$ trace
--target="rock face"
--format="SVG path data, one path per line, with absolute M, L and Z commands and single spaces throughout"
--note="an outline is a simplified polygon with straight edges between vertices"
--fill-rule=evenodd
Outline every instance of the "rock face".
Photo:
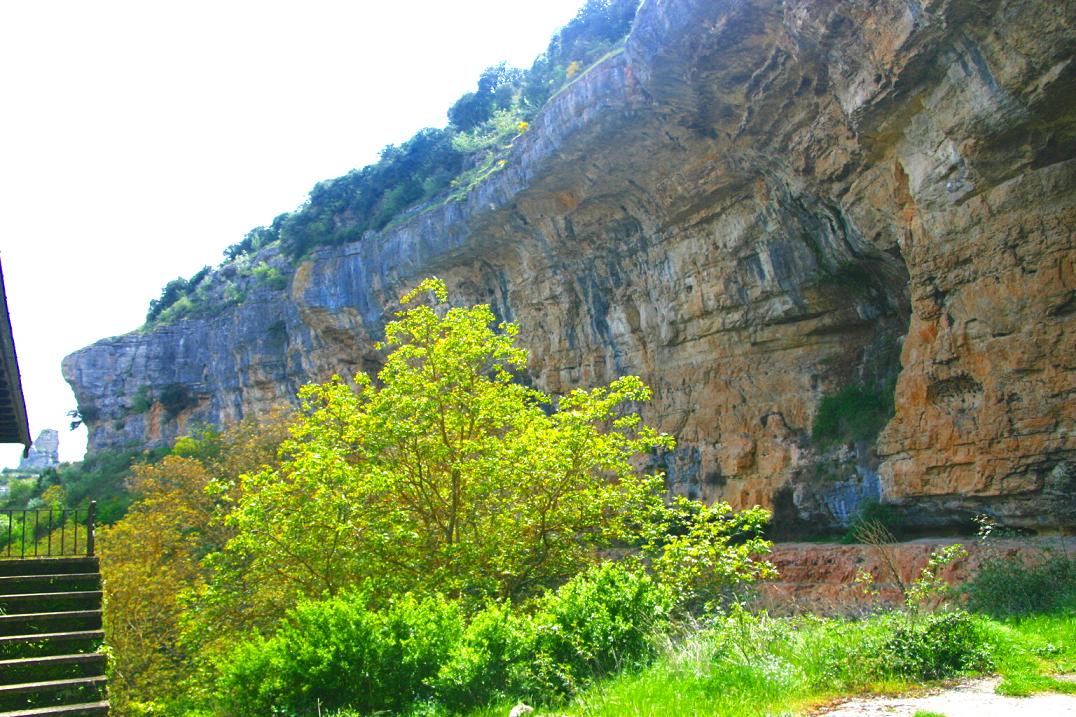
M 968 554 L 943 567 L 937 575 L 951 585 L 964 585 L 987 562 L 1010 561 L 1032 565 L 1076 549 L 1076 538 L 1055 538 L 1034 540 L 1018 539 L 995 540 L 986 545 L 978 541 L 926 540 L 877 546 L 858 544 L 847 545 L 829 544 L 787 543 L 776 545 L 769 558 L 779 573 L 779 579 L 760 584 L 763 605 L 779 611 L 795 609 L 826 613 L 870 610 L 870 603 L 856 577 L 861 571 L 871 575 L 877 600 L 893 605 L 904 601 L 903 592 L 918 579 L 933 553 L 959 541 Z
M 53 429 L 43 429 L 32 444 L 27 455 L 19 461 L 18 471 L 39 473 L 59 465 L 59 432 Z
M 68 357 L 63 366 L 89 424 L 91 449 L 167 441 L 197 422 L 228 422 L 292 400 L 300 383 L 379 366 L 374 344 L 403 293 L 429 274 L 443 278 L 458 303 L 488 302 L 502 317 L 520 323 L 535 384 L 555 394 L 634 372 L 654 387 L 655 399 L 643 417 L 679 439 L 676 451 L 656 458 L 677 492 L 741 505 L 772 505 L 782 526 L 842 524 L 872 497 L 895 504 L 922 526 L 960 521 L 984 509 L 1011 523 L 1033 527 L 1076 523 L 1076 240 L 1076 7 L 1073 3 L 951 0 L 647 0 L 621 53 L 595 66 L 552 100 L 514 146 L 509 163 L 459 201 L 424 209 L 392 228 L 352 244 L 317 250 L 296 268 L 285 291 L 251 286 L 246 301 L 219 314 L 99 342 Z M 896 410 L 880 436 L 822 446 L 810 431 L 825 398 L 850 385 L 890 386 L 895 378 Z

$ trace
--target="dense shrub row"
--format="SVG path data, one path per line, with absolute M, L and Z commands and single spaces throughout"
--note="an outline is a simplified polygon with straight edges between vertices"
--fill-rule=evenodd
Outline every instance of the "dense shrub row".
M 671 649 L 662 637 L 672 633 L 667 594 L 647 578 L 608 565 L 576 579 L 541 602 L 532 614 L 504 605 L 493 605 L 466 620 L 455 602 L 405 597 L 380 612 L 366 609 L 361 594 L 301 605 L 271 638 L 244 642 L 225 664 L 215 705 L 226 715 L 313 715 L 320 709 L 343 709 L 348 714 L 456 714 L 486 705 L 523 699 L 534 703 L 561 704 L 600 677 L 618 675 L 622 680 L 662 656 L 660 670 L 694 672 L 694 687 L 748 707 L 791 695 L 862 689 L 867 685 L 940 679 L 987 670 L 994 665 L 988 623 L 961 611 L 917 617 L 900 612 L 857 621 L 813 617 L 773 618 L 735 609 Z
M 537 601 L 532 610 L 524 611 L 507 604 L 492 604 L 467 619 L 458 601 L 401 596 L 380 610 L 368 609 L 369 595 L 353 593 L 326 600 L 304 602 L 290 612 L 272 637 L 247 641 L 223 659 L 217 702 L 228 715 L 316 714 L 318 708 L 350 707 L 363 713 L 405 711 L 417 703 L 432 702 L 456 711 L 508 697 L 548 700 L 566 697 L 597 677 L 646 664 L 657 654 L 656 637 L 667 627 L 671 596 L 649 577 L 609 562 L 581 575 Z
M 560 705 L 599 678 L 617 675 L 616 688 L 631 683 L 630 675 L 661 658 L 659 665 L 646 674 L 659 701 L 662 679 L 688 682 L 675 689 L 700 690 L 740 706 L 760 705 L 793 697 L 861 690 L 875 684 L 904 684 L 993 670 L 998 660 L 998 624 L 958 609 L 934 613 L 890 612 L 859 620 L 815 617 L 774 618 L 735 607 L 711 617 L 704 630 L 693 624 L 686 636 L 669 641 L 685 627 L 674 620 L 672 593 L 651 578 L 616 564 L 605 564 L 578 576 L 525 611 L 510 604 L 492 604 L 468 618 L 456 601 L 403 597 L 380 611 L 369 609 L 367 596 L 356 594 L 301 605 L 290 614 L 273 637 L 245 642 L 224 661 L 216 701 L 227 715 L 269 714 L 313 715 L 317 708 L 342 708 L 346 714 L 392 713 L 454 714 L 490 704 L 523 700 Z M 1059 568 L 1055 564 L 1025 567 L 1026 573 L 1051 574 Z

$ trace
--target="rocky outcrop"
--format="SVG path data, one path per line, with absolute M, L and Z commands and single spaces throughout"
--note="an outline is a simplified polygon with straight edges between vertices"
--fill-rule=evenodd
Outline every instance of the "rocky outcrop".
M 59 465 L 59 433 L 54 429 L 43 429 L 29 449 L 25 457 L 21 458 L 18 468 L 19 472 L 39 473 Z
M 534 383 L 554 394 L 631 373 L 642 375 L 656 394 L 644 417 L 679 439 L 676 451 L 655 458 L 677 492 L 742 505 L 773 505 L 783 526 L 839 524 L 873 497 L 907 508 L 907 519 L 927 526 L 961 520 L 984 509 L 1026 527 L 1076 522 L 1076 357 L 1076 101 L 1076 6 L 1040 1 L 647 0 L 621 53 L 593 67 L 553 99 L 514 147 L 508 164 L 460 200 L 423 208 L 396 226 L 352 244 L 317 250 L 296 268 L 285 291 L 251 285 L 243 302 L 217 315 L 102 341 L 67 357 L 63 367 L 90 427 L 90 449 L 167 441 L 196 422 L 225 423 L 290 400 L 300 383 L 378 366 L 375 342 L 404 292 L 428 274 L 446 279 L 456 302 L 488 302 L 502 317 L 520 323 Z M 850 385 L 885 387 L 896 378 L 896 411 L 880 436 L 820 445 L 810 431 L 825 398 Z

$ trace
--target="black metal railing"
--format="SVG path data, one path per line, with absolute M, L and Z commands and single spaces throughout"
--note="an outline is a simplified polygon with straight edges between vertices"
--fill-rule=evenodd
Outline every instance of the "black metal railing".
M 91 500 L 87 507 L 71 509 L 42 509 L 0 510 L 0 559 L 25 559 L 42 557 L 93 556 L 95 548 L 94 527 L 96 502 Z

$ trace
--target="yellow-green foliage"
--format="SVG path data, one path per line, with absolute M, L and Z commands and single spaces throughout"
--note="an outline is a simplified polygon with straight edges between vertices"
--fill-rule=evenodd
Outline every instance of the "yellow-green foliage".
M 517 105 L 503 110 L 496 111 L 488 121 L 478 126 L 469 132 L 456 134 L 452 140 L 452 146 L 460 152 L 471 153 L 488 149 L 505 147 L 514 138 L 526 130 L 527 123 L 522 120 L 523 114 L 521 109 Z
M 216 479 L 273 462 L 277 445 L 283 437 L 283 418 L 260 423 L 244 422 L 220 434 L 211 432 L 179 439 L 170 454 L 157 463 L 134 466 L 129 486 L 136 498 L 125 518 L 98 530 L 98 548 L 104 580 L 105 630 L 112 657 L 111 700 L 122 709 L 135 709 L 135 703 L 170 697 L 181 689 L 181 679 L 189 672 L 189 655 L 180 638 L 184 607 L 181 596 L 205 584 L 206 567 L 199 562 L 207 552 L 223 547 L 231 533 L 219 518 L 229 504 L 230 495 L 206 492 Z
M 429 279 L 403 300 L 414 305 L 386 327 L 385 347 L 391 350 L 376 382 L 360 373 L 351 384 L 339 379 L 303 387 L 304 416 L 281 451 L 288 457 L 279 469 L 242 476 L 237 508 L 229 518 L 237 532 L 228 550 L 250 557 L 249 570 L 310 597 L 361 584 L 387 594 L 410 590 L 482 597 L 520 597 L 570 576 L 594 558 L 594 549 L 626 535 L 626 520 L 659 496 L 660 478 L 640 476 L 630 461 L 648 450 L 671 446 L 672 440 L 642 425 L 625 406 L 649 398 L 649 391 L 636 377 L 624 377 L 603 388 L 575 392 L 556 400 L 517 381 L 517 372 L 526 365 L 527 351 L 513 345 L 518 328 L 508 323 L 493 331 L 494 316 L 488 307 L 447 308 L 444 284 Z M 431 294 L 433 306 L 418 302 Z
M 260 282 L 274 289 L 284 289 L 287 285 L 287 279 L 276 266 L 270 266 L 267 262 L 263 261 L 251 268 L 251 275 Z

